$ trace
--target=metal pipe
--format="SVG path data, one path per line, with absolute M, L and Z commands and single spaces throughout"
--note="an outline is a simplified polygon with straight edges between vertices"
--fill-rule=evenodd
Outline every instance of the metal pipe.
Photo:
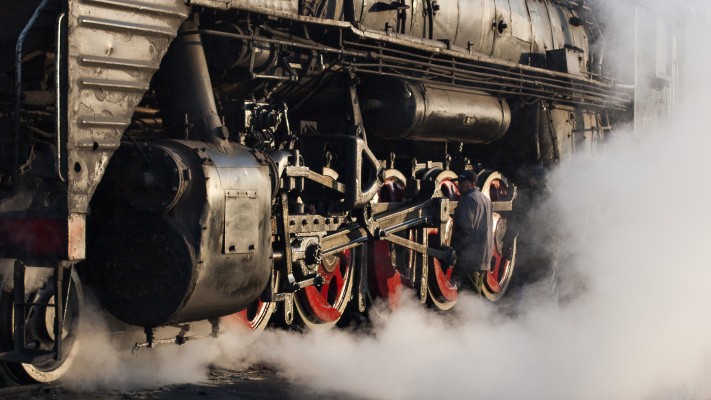
M 401 61 L 406 60 L 411 63 L 430 68 L 435 67 L 460 70 L 463 72 L 469 72 L 496 79 L 502 79 L 502 73 L 513 76 L 520 75 L 524 70 L 521 68 L 521 73 L 509 67 L 503 71 L 501 65 L 480 59 L 478 64 L 474 65 L 465 63 L 454 59 L 450 60 L 433 58 L 434 54 L 426 55 L 419 55 L 413 52 L 409 52 L 390 48 L 385 48 L 380 45 L 372 45 L 356 42 L 344 41 L 344 44 L 355 47 L 377 52 L 382 60 L 390 60 Z M 568 74 L 532 67 L 527 67 L 535 70 L 537 83 L 561 84 L 561 79 L 569 79 L 573 78 Z M 591 90 L 600 90 L 599 86 L 587 80 L 582 80 L 577 76 L 577 85 L 581 87 L 587 87 Z M 597 82 L 607 85 L 611 85 L 611 81 L 599 80 Z M 388 54 L 402 55 L 406 59 Z M 480 71 L 488 71 L 494 74 L 488 74 Z M 531 73 L 532 77 L 534 71 L 526 71 Z M 422 60 L 417 63 L 417 59 Z M 519 65 L 514 68 L 522 67 Z M 383 53 L 384 50 L 387 54 Z
M 64 265 L 60 261 L 55 267 L 54 274 L 55 296 L 55 314 L 53 332 L 54 330 L 54 359 L 59 362 L 62 358 L 62 335 L 64 320 L 64 303 L 63 299 Z
M 14 131 L 13 141 L 14 146 L 13 163 L 13 180 L 12 185 L 15 186 L 19 176 L 19 151 L 20 129 L 20 114 L 22 98 L 22 58 L 24 42 L 29 32 L 36 22 L 39 16 L 50 0 L 43 0 L 37 8 L 18 38 L 16 45 L 16 66 L 15 82 L 16 96 L 15 100 Z
M 503 72 L 511 76 L 523 75 L 524 72 L 531 73 L 535 72 L 536 85 L 546 85 L 541 81 L 549 81 L 551 85 L 561 83 L 560 79 L 576 79 L 576 85 L 583 87 L 589 87 L 593 90 L 604 90 L 604 87 L 595 86 L 593 82 L 588 81 L 562 73 L 538 68 L 516 65 L 521 71 L 511 70 L 511 66 L 500 65 L 491 61 L 477 60 L 482 65 L 468 65 L 460 61 L 452 60 L 433 59 L 429 56 L 422 56 L 393 49 L 384 49 L 377 46 L 345 41 L 344 44 L 367 48 L 370 50 L 345 50 L 326 46 L 316 43 L 310 45 L 292 40 L 286 40 L 274 39 L 252 35 L 240 34 L 204 29 L 196 30 L 200 34 L 273 44 L 326 52 L 334 54 L 366 58 L 371 58 L 375 56 L 379 59 L 394 61 L 404 61 L 422 66 L 452 69 L 452 67 L 439 64 L 436 62 L 453 62 L 455 67 L 459 69 L 468 67 L 493 71 L 496 74 L 487 74 L 471 71 L 491 78 L 501 78 Z M 412 58 L 425 58 L 428 62 L 418 62 L 378 53 L 372 50 L 385 50 L 389 52 L 400 53 Z M 180 33 L 185 35 L 194 33 L 190 31 Z M 494 65 L 498 68 L 486 66 L 489 64 Z M 553 86 L 553 88 L 561 88 L 561 86 Z M 506 70 L 499 69 L 506 68 Z
M 162 63 L 162 70 L 164 78 L 163 99 L 168 106 L 162 109 L 164 121 L 172 128 L 177 131 L 184 131 L 190 139 L 214 143 L 226 152 L 230 151 L 226 141 L 228 133 L 222 122 L 217 109 L 202 41 L 200 34 L 195 29 L 196 21 L 188 20 L 181 25 L 178 37 L 171 46 Z
M 358 67 L 368 67 L 377 68 L 379 72 L 383 67 L 421 73 L 424 67 L 427 74 L 453 80 L 470 81 L 475 77 L 480 79 L 476 82 L 498 86 L 521 87 L 521 82 L 527 82 L 523 79 L 536 79 L 528 82 L 542 88 L 537 90 L 545 93 L 548 89 L 554 91 L 571 91 L 580 92 L 612 100 L 624 101 L 624 98 L 613 96 L 596 86 L 576 82 L 567 87 L 565 81 L 537 76 L 516 76 L 507 72 L 511 77 L 501 76 L 501 71 L 497 74 L 490 74 L 478 71 L 468 70 L 461 67 L 452 67 L 448 66 L 403 59 L 385 55 L 381 55 L 380 60 L 411 64 L 414 67 L 407 67 L 403 65 L 376 63 L 361 63 L 353 62 L 349 64 Z
M 14 351 L 20 351 L 25 349 L 25 318 L 23 317 L 25 315 L 25 276 L 26 266 L 19 260 L 15 260 L 14 264 L 13 283 L 14 283 L 13 292 L 14 325 L 13 340 L 14 338 Z
M 199 29 L 201 34 L 289 46 L 360 58 L 366 60 L 376 58 L 382 61 L 389 61 L 402 64 L 363 63 L 351 62 L 350 66 L 355 68 L 354 72 L 381 73 L 382 67 L 386 67 L 409 71 L 422 72 L 421 66 L 427 68 L 430 75 L 469 83 L 490 85 L 494 87 L 502 87 L 519 88 L 520 90 L 494 91 L 505 94 L 533 95 L 540 98 L 560 101 L 560 99 L 547 93 L 563 90 L 568 91 L 571 98 L 568 102 L 575 104 L 587 104 L 588 101 L 619 109 L 623 108 L 627 101 L 625 97 L 616 96 L 608 92 L 609 88 L 605 82 L 599 83 L 552 71 L 518 65 L 515 69 L 490 61 L 478 59 L 478 65 L 469 65 L 456 60 L 444 60 L 408 53 L 408 57 L 426 58 L 426 62 L 403 58 L 377 53 L 375 49 L 384 50 L 377 46 L 348 42 L 344 44 L 367 48 L 364 50 L 347 50 L 329 47 L 315 43 L 310 45 L 297 42 L 210 30 Z M 522 84 L 527 78 L 531 86 L 522 91 Z M 359 67 L 377 67 L 378 71 L 369 71 Z M 455 66 L 441 64 L 444 62 L 453 62 Z M 432 66 L 444 72 L 431 71 Z M 389 52 L 399 52 L 393 49 L 383 49 Z M 402 63 L 410 64 L 414 67 L 405 67 Z M 574 100 L 577 95 L 582 100 Z M 457 70 L 459 74 L 452 75 Z M 381 75 L 388 75 L 385 71 Z M 182 34 L 192 33 L 188 31 Z M 495 73 L 483 72 L 490 71 Z
M 603 107 L 607 106 L 616 109 L 624 109 L 624 105 L 610 102 L 603 99 L 595 99 L 587 97 L 584 101 L 581 95 L 574 96 L 568 95 L 566 99 L 549 95 L 539 94 L 538 91 L 532 89 L 527 91 L 519 90 L 501 90 L 493 88 L 486 88 L 485 90 L 493 93 L 509 95 L 532 96 L 542 100 L 547 100 L 557 102 L 563 102 L 568 104 L 593 106 L 596 104 L 590 104 L 590 102 L 595 102 L 606 103 L 597 105 Z M 363 73 L 381 76 L 386 76 L 399 78 L 403 78 L 402 74 L 384 72 L 380 72 L 376 70 L 370 70 L 354 67 L 351 71 L 358 73 Z M 415 78 L 407 77 L 408 80 L 427 83 L 433 81 L 422 78 Z M 489 84 L 496 87 L 496 83 L 486 82 L 480 82 L 480 84 Z M 469 80 L 459 78 L 456 80 L 468 82 Z
M 61 171 L 61 157 L 62 117 L 62 92 L 61 88 L 62 78 L 62 72 L 61 74 L 63 48 L 62 47 L 63 22 L 66 16 L 66 13 L 61 13 L 57 22 L 57 37 L 55 63 L 55 78 L 56 100 L 55 108 L 56 110 L 56 127 L 57 131 L 56 138 L 57 142 L 56 149 L 56 173 L 61 182 L 66 182 Z

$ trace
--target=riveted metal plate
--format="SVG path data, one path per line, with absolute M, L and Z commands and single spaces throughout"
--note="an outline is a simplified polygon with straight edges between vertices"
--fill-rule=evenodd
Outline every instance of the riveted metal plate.
M 223 250 L 225 254 L 239 253 L 243 254 L 257 251 L 259 240 L 259 230 L 253 228 L 259 225 L 260 215 L 260 204 L 256 190 L 227 190 L 225 200 L 225 217 L 224 248 Z

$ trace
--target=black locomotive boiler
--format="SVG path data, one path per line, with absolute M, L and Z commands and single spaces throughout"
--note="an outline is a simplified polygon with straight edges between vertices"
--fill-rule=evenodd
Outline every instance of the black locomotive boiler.
M 452 179 L 465 170 L 477 171 L 479 188 L 493 201 L 495 241 L 491 266 L 480 290 L 492 302 L 503 296 L 515 270 L 518 232 L 513 228 L 519 189 L 511 178 L 523 167 L 552 165 L 602 141 L 631 101 L 603 72 L 604 49 L 594 7 L 573 0 L 229 0 L 34 0 L 0 6 L 0 256 L 4 273 L 0 309 L 0 368 L 8 382 L 46 382 L 61 378 L 80 346 L 77 327 L 82 315 L 83 291 L 94 290 L 107 313 L 123 324 L 141 328 L 146 338 L 139 346 L 190 340 L 189 323 L 209 320 L 209 335 L 217 336 L 225 319 L 236 320 L 258 332 L 271 321 L 317 329 L 335 326 L 348 308 L 362 312 L 377 297 L 397 306 L 401 286 L 413 289 L 422 302 L 446 311 L 457 302 L 458 289 L 451 279 L 457 256 L 449 246 L 459 189 Z

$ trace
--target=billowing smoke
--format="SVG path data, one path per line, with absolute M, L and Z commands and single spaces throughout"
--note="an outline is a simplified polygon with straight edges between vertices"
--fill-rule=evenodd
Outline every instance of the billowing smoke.
M 515 304 L 493 305 L 471 295 L 462 295 L 453 313 L 442 314 L 428 310 L 410 298 L 386 318 L 373 318 L 375 324 L 367 333 L 344 330 L 305 333 L 270 331 L 246 348 L 234 337 L 147 352 L 95 359 L 104 375 L 92 379 L 86 368 L 75 380 L 94 379 L 90 384 L 115 386 L 115 382 L 150 384 L 199 380 L 210 363 L 234 367 L 248 359 L 273 363 L 288 380 L 324 391 L 377 399 L 483 398 L 488 399 L 696 399 L 711 397 L 711 321 L 705 313 L 711 301 L 711 263 L 708 256 L 711 240 L 711 182 L 706 175 L 711 136 L 706 120 L 711 104 L 705 92 L 710 86 L 708 44 L 698 27 L 710 24 L 708 2 L 698 1 L 686 11 L 698 21 L 689 31 L 686 101 L 677 110 L 675 122 L 642 132 L 642 137 L 618 130 L 601 151 L 569 161 L 550 175 L 551 198 L 531 213 L 542 213 L 537 220 L 556 222 L 550 226 L 539 226 L 537 231 L 549 233 L 549 244 L 557 246 L 559 297 L 557 302 L 547 278 L 510 294 Z M 621 57 L 633 53 L 625 50 L 608 53 Z

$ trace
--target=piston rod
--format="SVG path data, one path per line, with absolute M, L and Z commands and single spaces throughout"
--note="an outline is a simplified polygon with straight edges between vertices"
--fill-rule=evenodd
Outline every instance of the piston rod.
M 389 234 L 386 232 L 381 230 L 377 230 L 376 235 L 379 239 L 388 241 L 400 246 L 413 250 L 419 253 L 423 254 L 442 260 L 448 264 L 451 265 L 455 263 L 457 259 L 457 253 L 453 248 L 449 247 L 444 250 L 440 250 L 417 243 L 393 234 Z

